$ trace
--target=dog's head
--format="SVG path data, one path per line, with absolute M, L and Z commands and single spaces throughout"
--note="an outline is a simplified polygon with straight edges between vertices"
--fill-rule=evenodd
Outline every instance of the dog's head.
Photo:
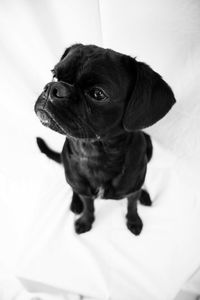
M 54 80 L 46 85 L 42 93 L 39 97 L 35 105 L 35 112 L 43 124 L 60 133 L 75 138 L 93 139 L 110 137 L 125 131 L 130 131 L 139 130 L 150 126 L 165 116 L 175 102 L 173 92 L 163 79 L 147 65 L 137 61 L 129 56 L 118 53 L 109 49 L 104 49 L 96 46 L 90 45 L 75 44 L 67 49 L 52 71 Z

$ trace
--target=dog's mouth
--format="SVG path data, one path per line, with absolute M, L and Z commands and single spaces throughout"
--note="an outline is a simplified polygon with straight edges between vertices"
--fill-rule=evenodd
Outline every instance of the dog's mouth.
M 61 134 L 65 134 L 66 136 L 66 132 L 65 131 L 59 123 L 58 125 L 58 123 L 50 113 L 43 109 L 38 109 L 36 112 L 37 115 L 43 125 L 50 128 L 51 129 Z
M 64 129 L 55 119 L 50 113 L 43 109 L 38 109 L 36 113 L 37 115 L 37 116 L 43 125 L 61 134 L 63 134 L 67 136 L 68 138 L 76 140 L 87 140 L 91 142 L 93 142 L 99 140 L 100 140 L 100 136 L 97 135 L 94 137 L 93 138 L 85 136 L 76 136 L 72 134 L 71 134 L 65 130 Z
M 67 114 L 67 116 L 63 116 L 63 111 L 60 111 L 58 107 L 53 106 L 53 105 L 42 98 L 40 96 L 39 101 L 36 102 L 35 107 L 35 112 L 37 116 L 43 125 L 59 133 L 67 136 L 68 138 L 78 140 L 82 139 L 85 140 L 92 141 L 99 140 L 100 138 L 88 125 L 82 122 L 68 109 Z

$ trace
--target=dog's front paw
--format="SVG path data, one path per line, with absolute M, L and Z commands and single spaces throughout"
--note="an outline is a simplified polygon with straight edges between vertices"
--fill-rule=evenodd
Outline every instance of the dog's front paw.
M 139 216 L 138 216 L 133 219 L 131 219 L 127 220 L 127 228 L 135 235 L 139 235 L 141 233 L 143 226 L 142 220 L 141 220 Z
M 75 225 L 75 230 L 77 234 L 80 234 L 90 231 L 90 230 L 92 227 L 92 222 L 90 222 L 87 220 L 82 218 L 78 218 L 80 219 L 76 220 Z
M 140 199 L 140 203 L 146 206 L 151 206 L 152 204 L 152 202 L 149 194 L 146 190 L 142 190 L 141 192 Z

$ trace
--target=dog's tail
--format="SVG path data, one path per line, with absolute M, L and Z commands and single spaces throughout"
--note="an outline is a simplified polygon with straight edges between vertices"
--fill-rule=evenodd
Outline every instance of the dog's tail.
M 37 144 L 39 148 L 42 153 L 46 154 L 47 157 L 57 162 L 57 163 L 61 163 L 61 154 L 50 149 L 43 139 L 38 137 L 36 138 Z
M 150 136 L 148 134 L 144 133 L 145 138 L 146 140 L 146 144 L 147 146 L 146 151 L 148 162 L 151 160 L 153 152 L 153 148 Z

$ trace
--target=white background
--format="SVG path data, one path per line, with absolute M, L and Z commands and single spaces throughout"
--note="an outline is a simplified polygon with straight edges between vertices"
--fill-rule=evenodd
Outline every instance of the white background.
M 185 282 L 200 265 L 200 194 L 199 190 L 200 144 L 200 98 L 200 5 L 198 0 L 144 0 L 140 1 L 118 0 L 58 0 L 27 1 L 23 0 L 0 0 L 0 68 L 1 96 L 0 123 L 1 145 L 0 170 L 0 264 L 21 277 L 40 281 L 76 293 L 104 299 L 163 299 L 172 299 Z M 35 137 L 39 135 L 45 138 L 54 149 L 61 150 L 64 138 L 43 127 L 36 118 L 33 109 L 35 101 L 46 83 L 51 80 L 51 70 L 65 48 L 75 42 L 90 43 L 116 50 L 134 56 L 150 65 L 170 84 L 174 91 L 177 103 L 167 117 L 148 130 L 154 140 L 155 152 L 147 177 L 147 184 L 156 204 L 151 210 L 139 207 L 145 225 L 143 234 L 137 239 L 128 234 L 124 218 L 126 206 L 125 200 L 119 203 L 110 202 L 106 203 L 100 201 L 97 205 L 97 218 L 92 232 L 80 237 L 75 236 L 73 229 L 73 216 L 68 210 L 71 192 L 64 179 L 63 170 L 40 154 L 36 146 Z M 3 270 L 0 277 L 3 281 L 6 274 Z M 84 273 L 88 267 L 91 273 Z

